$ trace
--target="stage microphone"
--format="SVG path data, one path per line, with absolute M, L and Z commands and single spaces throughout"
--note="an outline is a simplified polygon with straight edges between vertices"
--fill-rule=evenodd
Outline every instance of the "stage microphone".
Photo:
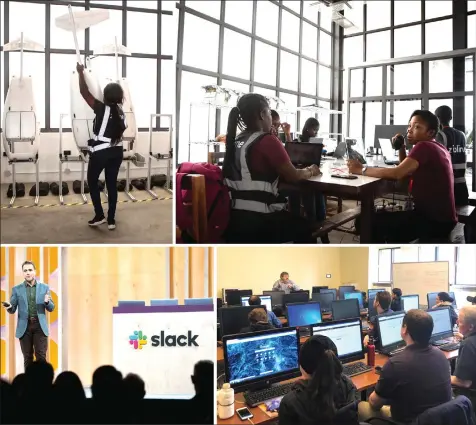
M 471 304 L 476 305 L 476 296 L 472 297 L 471 296 L 467 296 L 467 301 L 473 303 Z

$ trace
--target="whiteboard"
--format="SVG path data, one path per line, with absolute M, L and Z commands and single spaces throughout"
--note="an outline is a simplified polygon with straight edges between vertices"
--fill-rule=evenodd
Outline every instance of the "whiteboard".
M 427 304 L 427 293 L 432 292 L 449 292 L 449 263 L 443 261 L 439 262 L 425 262 L 403 263 L 393 263 L 393 287 L 402 289 L 403 295 L 419 294 L 419 304 Z

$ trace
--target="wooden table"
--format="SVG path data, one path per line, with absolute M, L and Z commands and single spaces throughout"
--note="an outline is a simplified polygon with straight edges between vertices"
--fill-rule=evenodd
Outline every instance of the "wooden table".
M 351 180 L 332 177 L 331 174 L 340 173 L 332 168 L 347 170 L 346 162 L 341 160 L 339 165 L 335 165 L 336 159 L 328 159 L 323 161 L 320 168 L 323 174 L 295 184 L 281 183 L 279 188 L 288 191 L 292 191 L 297 189 L 304 192 L 308 191 L 319 192 L 325 195 L 333 196 L 342 198 L 359 200 L 361 203 L 361 216 L 360 243 L 372 243 L 372 228 L 371 224 L 375 211 L 374 203 L 375 197 L 388 191 L 390 186 L 389 181 L 367 176 L 359 176 L 355 179 Z M 369 166 L 389 167 L 379 158 L 366 158 Z
M 244 401 L 243 393 L 239 393 L 235 395 L 235 410 L 241 407 L 248 407 L 248 408 L 254 416 L 251 421 L 255 424 L 270 422 L 277 419 L 270 417 L 258 407 L 251 408 L 247 406 Z M 380 376 L 372 370 L 363 374 L 352 377 L 350 378 L 359 392 L 366 390 L 375 386 Z M 218 424 L 236 424 L 242 422 L 236 414 L 234 416 L 226 420 L 216 419 Z M 381 354 L 376 353 L 375 364 L 377 366 L 383 366 L 389 358 Z M 443 352 L 448 360 L 458 357 L 458 350 L 450 352 Z M 295 378 L 295 379 L 283 382 L 283 383 L 295 381 L 301 378 Z M 362 361 L 366 362 L 366 359 Z

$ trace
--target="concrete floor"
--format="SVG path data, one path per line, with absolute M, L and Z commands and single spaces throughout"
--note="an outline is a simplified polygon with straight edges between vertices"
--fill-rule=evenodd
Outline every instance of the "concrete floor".
M 119 192 L 119 201 L 116 213 L 116 227 L 115 231 L 109 231 L 106 224 L 91 229 L 86 222 L 94 217 L 92 204 L 59 206 L 59 197 L 50 194 L 40 198 L 38 207 L 30 207 L 34 202 L 34 198 L 27 195 L 32 184 L 26 184 L 26 196 L 15 200 L 14 206 L 19 208 L 7 208 L 10 200 L 6 196 L 8 185 L 1 185 L 1 244 L 8 244 L 149 244 L 171 244 L 173 240 L 172 225 L 173 205 L 172 194 L 162 189 L 154 188 L 154 192 L 161 198 L 167 198 L 147 202 L 152 197 L 145 191 L 134 190 L 130 193 L 140 202 L 131 202 L 124 192 Z M 78 203 L 83 199 L 72 192 L 72 182 L 67 182 L 71 193 L 64 197 L 65 204 Z M 107 199 L 102 193 L 103 207 L 107 213 Z

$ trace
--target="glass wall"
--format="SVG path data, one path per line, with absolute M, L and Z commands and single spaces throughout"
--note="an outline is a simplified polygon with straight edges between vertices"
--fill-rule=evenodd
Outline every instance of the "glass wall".
M 288 121 L 294 133 L 300 130 L 309 113 L 297 113 L 297 107 L 312 104 L 329 108 L 331 95 L 332 33 L 332 23 L 330 14 L 322 13 L 308 1 L 182 1 L 176 5 L 179 9 L 179 39 L 177 61 L 177 117 L 179 161 L 206 161 L 206 140 L 214 140 L 217 135 L 226 133 L 227 120 L 230 108 L 236 104 L 236 98 L 231 99 L 228 107 L 218 109 L 200 104 L 203 100 L 204 92 L 202 85 L 217 85 L 243 93 L 256 92 L 269 97 L 277 97 L 286 103 L 280 107 L 281 122 Z M 321 131 L 329 131 L 329 116 L 318 117 L 321 122 Z
M 174 20 L 175 1 L 113 1 L 72 1 L 74 12 L 87 10 L 108 10 L 110 18 L 86 30 L 78 31 L 77 35 L 82 58 L 93 55 L 94 49 L 114 42 L 115 37 L 132 52 L 132 56 L 119 59 L 119 69 L 129 82 L 131 95 L 136 111 L 136 119 L 140 130 L 148 129 L 151 113 L 175 114 L 175 74 L 174 59 L 177 42 L 177 26 Z M 24 54 L 24 71 L 33 77 L 33 87 L 38 116 L 43 132 L 58 131 L 61 114 L 70 114 L 70 73 L 75 69 L 76 63 L 75 47 L 72 33 L 65 31 L 55 26 L 55 19 L 68 13 L 67 1 L 2 1 L 0 14 L 2 18 L 1 45 L 20 37 L 22 31 L 27 38 L 43 44 L 45 52 Z M 10 78 L 20 71 L 20 52 L 4 52 L 2 47 L 1 60 L 1 109 L 7 92 Z M 116 70 L 114 57 L 98 56 L 92 62 L 102 81 L 107 77 L 114 78 Z M 70 126 L 70 120 L 65 119 L 63 125 L 66 129 Z M 145 33 L 138 28 L 148 28 Z

